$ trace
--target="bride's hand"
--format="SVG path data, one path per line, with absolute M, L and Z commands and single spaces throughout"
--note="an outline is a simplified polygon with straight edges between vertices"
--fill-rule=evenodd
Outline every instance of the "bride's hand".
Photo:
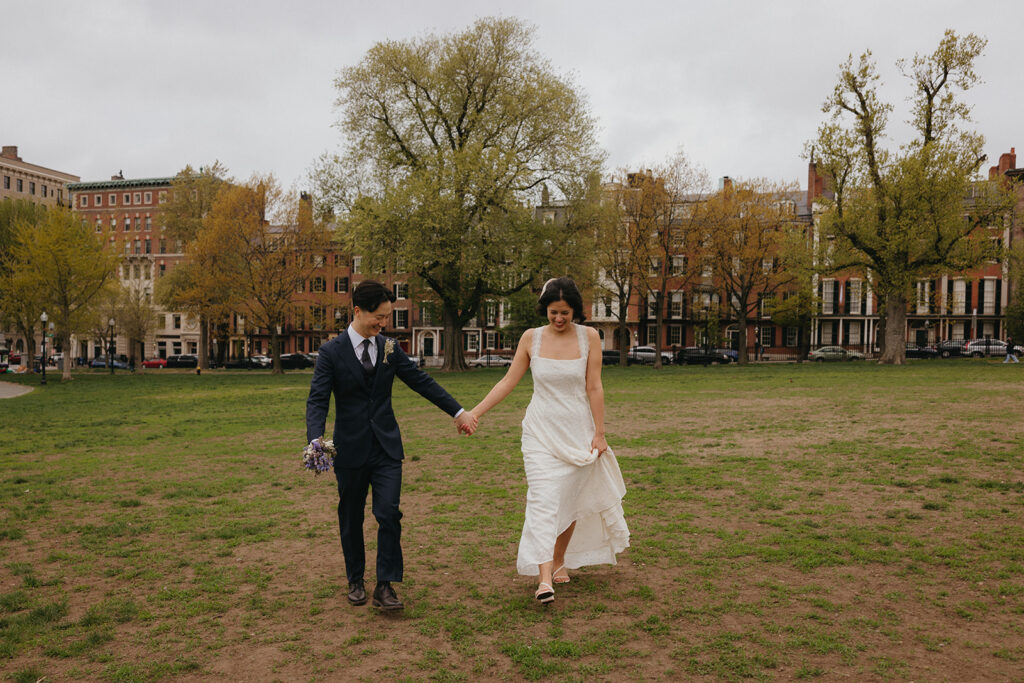
M 608 445 L 606 440 L 604 436 L 597 435 L 592 439 L 591 446 L 592 450 L 596 449 L 598 452 L 598 456 L 602 455 L 606 451 L 608 450 Z

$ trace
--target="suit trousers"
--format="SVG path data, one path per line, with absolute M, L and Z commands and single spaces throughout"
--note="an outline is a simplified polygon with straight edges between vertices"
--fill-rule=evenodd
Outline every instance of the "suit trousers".
M 372 512 L 378 523 L 376 574 L 377 581 L 401 582 L 403 575 L 403 559 L 400 543 L 402 514 L 399 509 L 402 471 L 402 462 L 389 456 L 374 438 L 371 454 L 362 466 L 353 468 L 335 467 L 339 496 L 338 513 L 341 543 L 345 560 L 348 582 L 363 581 L 365 569 L 365 553 L 363 526 L 366 501 L 368 490 L 372 490 Z

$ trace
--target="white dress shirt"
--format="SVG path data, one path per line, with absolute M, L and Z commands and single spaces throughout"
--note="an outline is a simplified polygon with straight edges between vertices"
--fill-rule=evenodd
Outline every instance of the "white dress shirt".
M 357 332 L 351 324 L 347 329 L 347 331 L 357 358 L 361 365 L 362 359 L 363 343 L 367 338 L 371 342 L 368 349 L 370 360 L 372 365 L 376 366 L 377 347 L 374 339 L 364 337 Z

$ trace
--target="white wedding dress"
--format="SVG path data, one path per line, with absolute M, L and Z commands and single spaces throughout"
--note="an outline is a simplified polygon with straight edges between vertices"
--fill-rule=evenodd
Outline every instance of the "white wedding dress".
M 581 356 L 570 361 L 540 357 L 541 340 L 546 328 L 535 328 L 532 335 L 531 366 L 534 392 L 523 421 L 522 449 L 528 486 L 525 520 L 517 558 L 517 572 L 523 575 L 535 576 L 539 574 L 538 564 L 551 561 L 556 537 L 575 521 L 576 526 L 565 556 L 565 567 L 572 569 L 587 565 L 616 563 L 616 554 L 629 546 L 629 534 L 621 503 L 626 488 L 616 459 L 610 448 L 598 458 L 590 448 L 595 428 L 586 389 L 586 374 L 589 345 L 584 327 L 574 324 Z

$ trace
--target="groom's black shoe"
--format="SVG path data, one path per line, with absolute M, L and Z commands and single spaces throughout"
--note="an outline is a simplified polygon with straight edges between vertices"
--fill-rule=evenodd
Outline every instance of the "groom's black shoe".
M 373 606 L 377 607 L 384 611 L 399 610 L 403 609 L 404 605 L 399 599 L 390 582 L 384 581 L 377 583 L 373 595 Z
M 367 597 L 363 580 L 352 582 L 349 583 L 349 592 L 347 596 L 348 601 L 353 605 L 362 605 L 366 603 Z

